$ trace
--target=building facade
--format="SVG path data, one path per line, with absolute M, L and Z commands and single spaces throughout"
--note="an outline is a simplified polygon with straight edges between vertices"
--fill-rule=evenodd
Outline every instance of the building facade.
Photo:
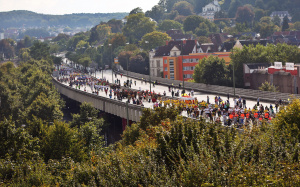
M 204 7 L 202 9 L 202 13 L 198 14 L 201 16 L 211 21 L 214 21 L 214 17 L 215 13 L 221 10 L 221 8 L 218 2 L 218 0 L 214 0 L 214 1 L 210 3 Z
M 196 53 L 187 55 L 177 56 L 167 56 L 163 57 L 163 77 L 168 79 L 175 80 L 181 80 L 182 82 L 183 78 L 186 81 L 193 79 L 193 75 L 195 67 L 199 62 L 200 60 L 204 58 L 208 58 L 210 55 L 217 56 L 222 59 L 224 59 L 227 65 L 230 61 L 230 52 L 219 52 L 217 53 Z

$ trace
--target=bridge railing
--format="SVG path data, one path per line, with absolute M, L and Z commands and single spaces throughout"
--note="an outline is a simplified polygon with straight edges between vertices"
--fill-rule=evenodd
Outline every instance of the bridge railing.
M 98 95 L 90 93 L 80 90 L 73 88 L 62 83 L 53 78 L 52 80 L 54 85 L 60 93 L 72 99 L 82 103 L 82 102 L 86 102 L 90 103 L 96 108 L 102 111 L 127 119 L 127 111 L 126 113 L 127 108 L 126 103 L 118 100 L 112 99 Z M 143 107 L 139 105 L 129 104 L 128 105 L 128 110 L 129 120 L 139 122 L 142 114 L 142 111 Z
M 260 98 L 260 101 L 270 102 L 274 102 L 280 100 L 278 99 L 287 100 L 292 97 L 300 98 L 300 94 L 294 94 L 286 93 L 274 92 L 264 91 L 249 89 L 235 88 L 235 93 L 236 97 L 240 97 L 252 100 L 257 100 L 257 98 Z M 233 87 L 220 86 L 216 85 L 211 85 L 200 83 L 185 82 L 185 89 L 188 90 L 192 90 L 201 92 L 206 93 L 227 96 L 228 93 L 230 97 L 234 97 L 234 91 Z M 159 77 L 151 77 L 151 82 L 156 81 L 160 84 L 167 86 L 179 87 L 179 84 L 183 82 L 182 81 L 174 80 L 167 79 Z M 149 75 L 146 75 L 133 72 L 128 72 L 128 76 L 136 79 L 149 81 Z M 118 71 L 124 75 L 127 75 L 127 71 L 122 70 Z

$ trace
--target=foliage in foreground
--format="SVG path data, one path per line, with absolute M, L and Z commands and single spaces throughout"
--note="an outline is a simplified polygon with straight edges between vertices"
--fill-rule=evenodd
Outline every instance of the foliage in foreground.
M 208 123 L 202 120 L 195 121 L 179 117 L 170 119 L 166 116 L 158 120 L 158 124 L 147 122 L 142 129 L 139 123 L 126 128 L 122 140 L 114 145 L 108 151 L 96 154 L 92 152 L 86 160 L 79 162 L 74 162 L 72 157 L 68 157 L 58 160 L 49 160 L 47 163 L 37 158 L 33 159 L 11 161 L 4 159 L 0 161 L 1 181 L 6 184 L 27 185 L 52 185 L 59 184 L 64 186 L 75 185 L 102 186 L 139 186 L 222 186 L 299 186 L 300 182 L 299 169 L 299 144 L 300 138 L 299 123 L 300 119 L 299 115 L 295 115 L 300 109 L 300 101 L 295 99 L 290 105 L 280 111 L 277 119 L 270 124 L 264 122 L 260 124 L 255 124 L 251 130 L 245 128 L 243 133 L 233 128 L 225 128 L 219 124 Z M 172 112 L 165 108 L 161 111 L 153 112 L 145 111 L 147 118 L 152 119 L 159 113 L 165 113 Z M 129 139 L 134 137 L 135 140 Z

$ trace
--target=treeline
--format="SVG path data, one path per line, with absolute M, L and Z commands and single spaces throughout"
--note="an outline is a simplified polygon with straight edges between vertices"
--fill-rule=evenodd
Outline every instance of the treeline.
M 53 15 L 39 14 L 34 12 L 21 10 L 16 10 L 14 11 L 4 12 L 0 12 L 0 28 L 4 29 L 8 28 L 37 27 L 46 27 L 51 26 L 49 27 L 67 26 L 75 28 L 75 27 L 79 27 L 92 26 L 97 24 L 102 21 L 107 21 L 114 18 L 117 19 L 123 19 L 129 13 L 97 13 L 93 14 L 89 13 L 74 14 L 58 15 Z

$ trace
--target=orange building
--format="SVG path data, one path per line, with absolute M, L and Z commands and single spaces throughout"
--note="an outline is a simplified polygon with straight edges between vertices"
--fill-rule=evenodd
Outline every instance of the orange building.
M 184 81 L 186 81 L 192 79 L 192 76 L 194 72 L 195 67 L 199 62 L 201 59 L 209 57 L 210 55 L 217 56 L 222 59 L 224 59 L 226 64 L 229 64 L 230 60 L 230 56 L 231 52 L 219 52 L 215 53 L 192 53 L 188 55 L 178 56 L 164 56 L 163 59 L 163 74 L 164 78 L 175 80 L 180 80 L 182 81 L 184 76 Z

